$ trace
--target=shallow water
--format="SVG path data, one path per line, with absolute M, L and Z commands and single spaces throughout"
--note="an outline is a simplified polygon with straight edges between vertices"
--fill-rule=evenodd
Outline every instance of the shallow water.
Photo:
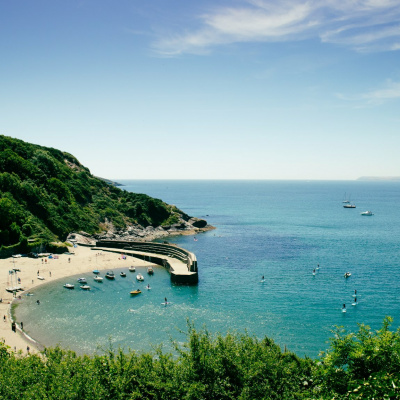
M 16 311 L 16 320 L 24 322 L 24 328 L 30 335 L 46 345 L 60 344 L 81 353 L 89 353 L 111 345 L 147 351 L 161 342 L 166 349 L 171 349 L 170 338 L 183 342 L 188 318 L 200 329 L 204 324 L 209 331 L 245 330 L 259 337 L 266 335 L 302 356 L 306 354 L 313 357 L 326 348 L 332 327 L 339 324 L 354 331 L 362 321 L 375 329 L 379 328 L 385 315 L 395 317 L 395 326 L 399 326 L 400 230 L 400 184 L 396 182 L 372 182 L 350 181 L 343 182 L 233 181 L 125 181 L 124 189 L 150 195 L 175 205 L 191 215 L 205 218 L 218 229 L 197 236 L 197 242 L 190 236 L 177 237 L 170 240 L 197 254 L 199 268 L 199 284 L 195 286 L 179 286 L 171 284 L 168 273 L 161 267 L 156 268 L 154 276 L 149 277 L 143 267 L 144 283 L 136 284 L 133 274 L 100 284 L 92 282 L 92 274 L 86 274 L 93 289 L 89 292 L 63 289 L 64 280 L 38 287 L 33 297 L 25 297 Z M 344 209 L 342 203 L 344 192 L 350 193 L 357 209 Z M 129 291 L 138 287 L 144 288 L 148 282 L 153 289 L 131 299 Z M 358 306 L 351 306 L 355 288 L 358 293 Z M 371 218 L 359 214 L 367 209 L 375 212 Z M 162 305 L 165 296 L 173 303 L 166 307 Z M 344 280 L 343 273 L 349 270 L 353 276 Z M 347 304 L 347 313 L 340 312 L 343 303 Z M 318 263 L 320 267 L 315 276 L 311 273 Z M 266 282 L 260 282 L 263 274 Z M 41 305 L 35 303 L 40 297 Z

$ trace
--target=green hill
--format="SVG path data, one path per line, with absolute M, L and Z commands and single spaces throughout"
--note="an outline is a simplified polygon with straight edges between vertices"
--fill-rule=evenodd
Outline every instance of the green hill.
M 102 179 L 97 178 L 71 154 L 55 149 L 32 144 L 0 134 L 0 255 L 9 255 L 15 252 L 28 252 L 42 244 L 47 244 L 49 250 L 49 243 L 64 241 L 70 232 L 84 231 L 91 235 L 98 234 L 107 230 L 110 226 L 122 230 L 132 227 L 164 226 L 189 221 L 190 217 L 175 207 L 143 194 L 129 193 Z

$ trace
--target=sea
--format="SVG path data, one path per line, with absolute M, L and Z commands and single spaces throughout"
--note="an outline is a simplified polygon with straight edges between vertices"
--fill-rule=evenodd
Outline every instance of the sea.
M 156 267 L 154 276 L 147 276 L 145 265 L 136 269 L 146 277 L 140 285 L 126 268 L 127 278 L 119 278 L 120 264 L 115 265 L 116 280 L 95 284 L 92 272 L 85 275 L 92 287 L 91 291 L 63 289 L 65 279 L 38 287 L 31 296 L 24 296 L 15 311 L 16 321 L 23 321 L 25 332 L 45 346 L 61 346 L 81 354 L 93 354 L 119 348 L 144 352 L 152 351 L 160 346 L 164 351 L 173 353 L 175 343 L 182 345 L 187 339 L 188 327 L 224 335 L 229 332 L 245 333 L 261 339 L 266 336 L 273 339 L 276 344 L 303 357 L 317 358 L 321 351 L 328 349 L 335 327 L 340 326 L 354 333 L 360 324 L 366 324 L 374 330 L 379 330 L 386 315 L 393 317 L 393 330 L 400 326 L 400 181 L 282 181 L 190 180 L 123 180 L 121 188 L 131 192 L 144 193 L 175 205 L 189 215 L 205 219 L 217 229 L 192 236 L 178 236 L 164 239 L 197 254 L 200 281 L 194 286 L 172 284 L 168 272 L 162 267 Z M 143 294 L 132 298 L 128 292 L 139 287 Z M 345 198 L 357 207 L 347 209 L 343 207 Z M 361 216 L 367 210 L 373 211 L 373 216 Z M 67 281 L 76 282 L 77 275 Z M 144 289 L 148 283 L 152 290 Z M 353 305 L 356 290 L 357 302 Z M 165 307 L 164 298 L 170 303 Z M 350 271 L 351 277 L 343 276 Z

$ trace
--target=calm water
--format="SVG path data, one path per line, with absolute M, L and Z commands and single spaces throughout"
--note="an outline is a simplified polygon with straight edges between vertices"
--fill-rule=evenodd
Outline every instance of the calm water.
M 157 267 L 154 277 L 147 277 L 144 266 L 142 271 L 146 279 L 142 286 L 149 282 L 152 289 L 135 298 L 128 297 L 135 274 L 96 285 L 92 282 L 90 292 L 64 290 L 60 281 L 37 288 L 34 296 L 24 298 L 22 305 L 17 308 L 17 320 L 22 320 L 27 331 L 45 345 L 59 344 L 82 353 L 113 345 L 139 350 L 151 350 L 153 345 L 164 343 L 165 349 L 170 349 L 170 338 L 183 342 L 188 318 L 199 328 L 206 326 L 209 331 L 247 330 L 250 334 L 262 337 L 266 335 L 300 355 L 317 356 L 318 352 L 327 348 L 327 341 L 335 324 L 354 330 L 363 322 L 378 330 L 385 315 L 395 317 L 394 326 L 399 326 L 400 262 L 400 182 L 233 181 L 123 181 L 126 190 L 148 194 L 175 205 L 191 215 L 205 218 L 218 229 L 198 235 L 195 242 L 192 237 L 178 237 L 170 240 L 197 254 L 199 269 L 199 285 L 194 287 L 172 285 L 167 272 Z M 343 209 L 342 202 L 345 193 L 351 194 L 351 200 L 357 205 L 357 209 Z M 355 288 L 358 294 L 358 306 L 351 305 Z M 373 217 L 360 216 L 361 211 L 373 210 Z M 167 307 L 160 305 L 165 296 L 173 304 Z M 349 270 L 353 275 L 347 280 L 342 275 Z M 312 272 L 318 263 L 321 267 L 314 277 Z M 347 304 L 347 313 L 340 312 L 343 303 Z M 35 303 L 37 298 L 42 299 L 40 308 Z M 91 283 L 93 274 L 86 274 Z M 266 282 L 259 282 L 263 274 Z

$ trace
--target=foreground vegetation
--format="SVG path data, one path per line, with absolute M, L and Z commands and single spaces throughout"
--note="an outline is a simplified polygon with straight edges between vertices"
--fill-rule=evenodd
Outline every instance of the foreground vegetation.
M 182 346 L 176 346 L 176 355 L 164 354 L 160 348 L 151 354 L 127 353 L 110 350 L 101 355 L 87 356 L 78 356 L 73 352 L 58 348 L 45 350 L 44 355 L 17 355 L 11 352 L 4 345 L 0 345 L 0 399 L 20 399 L 211 399 L 364 399 L 400 399 L 400 331 L 390 331 L 391 318 L 386 318 L 381 329 L 375 332 L 361 324 L 357 333 L 346 333 L 340 327 L 335 331 L 328 351 L 322 354 L 319 360 L 301 358 L 290 352 L 284 352 L 270 339 L 259 340 L 246 334 L 210 335 L 206 330 L 198 331 L 189 325 L 187 343 Z
M 49 245 L 50 243 L 64 240 L 70 232 L 84 231 L 90 234 L 106 231 L 111 226 L 117 229 L 124 229 L 130 226 L 156 226 L 174 224 L 181 218 L 188 220 L 188 216 L 175 207 L 146 195 L 127 192 L 101 179 L 95 177 L 71 154 L 55 149 L 27 143 L 17 139 L 0 135 L 0 256 L 5 257 L 17 252 L 26 253 L 41 244 Z M 57 252 L 57 248 L 48 248 L 47 251 Z M 67 250 L 63 247 L 59 252 Z

